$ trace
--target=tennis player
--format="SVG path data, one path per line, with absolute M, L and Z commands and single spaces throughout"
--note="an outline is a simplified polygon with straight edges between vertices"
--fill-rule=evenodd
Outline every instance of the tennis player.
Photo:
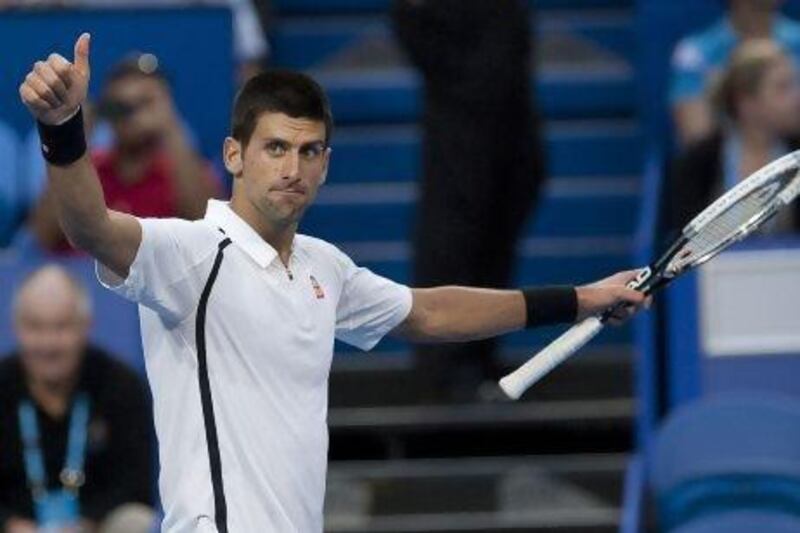
M 86 148 L 81 111 L 90 78 L 89 35 L 84 33 L 76 42 L 73 63 L 56 54 L 36 63 L 20 87 L 20 96 L 36 119 L 61 224 L 72 243 L 97 258 L 100 282 L 139 305 L 146 368 L 153 395 L 161 465 L 160 488 L 165 514 L 162 529 L 171 532 L 322 532 L 327 446 L 327 385 L 335 337 L 367 351 L 388 333 L 414 341 L 436 342 L 478 339 L 544 324 L 574 321 L 622 302 L 630 305 L 616 314 L 615 321 L 623 321 L 644 303 L 641 294 L 623 286 L 635 273 L 621 273 L 593 285 L 496 290 L 461 287 L 411 289 L 360 268 L 336 247 L 313 237 L 297 234 L 298 223 L 324 182 L 331 155 L 332 120 L 326 95 L 314 81 L 299 73 L 271 72 L 252 78 L 235 98 L 230 136 L 224 140 L 224 164 L 235 180 L 230 202 L 211 201 L 203 220 L 141 219 L 108 209 Z

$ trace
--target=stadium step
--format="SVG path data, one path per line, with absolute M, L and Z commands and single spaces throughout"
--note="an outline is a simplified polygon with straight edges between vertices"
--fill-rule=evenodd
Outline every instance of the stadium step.
M 560 400 L 538 402 L 482 403 L 468 404 L 330 408 L 328 416 L 331 460 L 461 457 L 531 454 L 597 453 L 617 453 L 629 450 L 631 443 L 631 422 L 635 409 L 634 400 L 623 397 L 606 399 Z
M 598 248 L 549 255 L 525 252 L 520 259 L 517 266 L 517 285 L 530 284 L 578 282 L 589 282 L 618 269 L 627 269 L 633 266 L 627 253 L 613 249 L 605 252 L 601 247 L 606 245 L 604 240 L 576 239 L 574 246 L 594 246 Z M 358 263 L 380 274 L 400 282 L 411 283 L 410 263 L 407 254 L 400 257 L 374 260 L 368 259 L 359 259 L 360 253 L 351 254 Z M 403 243 L 399 246 L 404 249 L 408 248 L 407 244 Z M 356 249 L 345 245 L 344 249 Z
M 526 527 L 528 532 L 551 527 L 556 521 L 564 525 L 565 516 L 572 515 L 571 527 L 604 524 L 609 527 L 616 523 L 620 489 L 620 474 L 624 466 L 625 456 L 618 454 L 557 457 L 506 457 L 348 462 L 339 462 L 331 469 L 328 479 L 331 497 L 326 502 L 327 531 L 398 531 L 397 527 L 405 523 L 403 531 L 465 531 L 491 531 L 495 528 Z
M 386 16 L 288 18 L 277 27 L 273 42 L 274 59 L 281 65 L 310 70 L 329 92 L 336 121 L 342 124 L 364 122 L 405 122 L 417 119 L 420 111 L 420 83 L 392 36 Z M 534 32 L 537 68 L 533 86 L 546 117 L 553 118 L 618 116 L 631 113 L 635 92 L 632 71 L 632 28 L 630 10 L 600 10 L 586 13 L 556 12 L 541 14 Z
M 371 517 L 362 523 L 335 523 L 325 528 L 328 533 L 521 533 L 614 533 L 618 531 L 619 511 L 615 509 L 571 509 L 564 511 L 550 512 L 546 511 L 532 515 L 520 515 L 512 513 L 452 513 L 379 517 Z
M 333 242 L 382 241 L 402 241 L 410 235 L 414 226 L 414 215 L 416 200 L 416 188 L 414 184 L 389 183 L 383 184 L 348 185 L 340 187 L 333 184 L 322 190 L 317 203 L 308 211 L 302 225 L 302 231 Z M 636 220 L 638 200 L 638 184 L 635 179 L 554 180 L 545 185 L 542 198 L 524 234 L 529 237 L 546 235 L 552 239 L 571 237 L 606 237 L 632 234 Z M 428 228 L 434 232 L 438 228 Z
M 591 453 L 621 453 L 629 449 L 634 406 L 629 352 L 619 348 L 603 348 L 596 345 L 548 376 L 516 402 L 458 403 L 432 403 L 422 396 L 422 383 L 407 351 L 379 357 L 340 353 L 331 372 L 329 402 L 330 456 L 333 461 L 375 459 L 404 459 L 544 454 Z M 530 356 L 531 350 L 503 349 L 500 359 L 503 371 L 510 371 Z
M 389 39 L 392 35 L 388 15 L 383 14 L 368 16 L 331 16 L 322 18 L 318 16 L 289 17 L 282 19 L 271 36 L 274 61 L 286 67 L 304 69 L 317 67 L 347 47 L 358 43 L 360 39 L 380 37 Z M 599 9 L 591 11 L 551 11 L 538 14 L 532 19 L 532 28 L 537 40 L 537 49 L 542 45 L 538 39 L 555 39 L 567 33 L 585 38 L 603 49 L 629 61 L 633 59 L 632 11 L 623 9 Z M 569 57 L 560 50 L 551 54 L 549 42 L 545 41 L 543 49 L 545 53 L 540 53 L 539 58 L 544 67 L 567 63 L 565 56 L 575 62 L 575 56 Z M 407 67 L 396 58 L 397 52 L 393 50 L 391 54 L 375 55 L 382 70 L 388 67 Z
M 410 406 L 422 403 L 419 380 L 412 358 L 405 352 L 390 354 L 380 357 L 352 352 L 341 351 L 335 360 L 330 377 L 330 389 L 329 404 L 331 408 L 369 406 Z M 577 357 L 566 362 L 523 396 L 523 401 L 536 402 L 567 400 L 580 400 L 624 398 L 633 396 L 631 368 L 628 355 L 622 350 L 603 349 L 593 346 Z M 504 349 L 501 356 L 503 371 L 510 371 L 530 357 L 531 350 Z
M 329 412 L 331 465 L 326 503 L 326 532 L 392 532 L 560 531 L 594 533 L 615 531 L 619 524 L 619 509 L 626 450 L 630 449 L 630 425 L 635 403 L 630 398 L 630 366 L 620 354 L 595 350 L 570 362 L 515 403 L 421 405 L 414 396 L 413 370 L 407 357 L 338 357 L 331 376 L 331 405 Z M 522 354 L 505 354 L 509 368 L 520 361 Z M 612 384 L 623 384 L 618 391 Z
M 616 269 L 632 267 L 628 251 L 630 238 L 612 238 L 592 239 L 581 238 L 569 239 L 553 239 L 549 238 L 529 239 L 521 243 L 517 279 L 518 284 L 585 282 L 593 280 Z M 412 281 L 410 273 L 410 246 L 405 242 L 355 243 L 346 242 L 338 244 L 360 264 L 390 278 L 407 283 Z
M 274 0 L 274 5 L 279 15 L 306 14 L 312 14 L 319 15 L 349 13 L 378 13 L 385 12 L 391 4 L 392 0 Z M 587 9 L 596 8 L 630 8 L 634 0 L 528 0 L 531 5 L 541 10 L 579 8 Z
M 536 96 L 546 118 L 604 117 L 626 115 L 630 113 L 635 94 L 634 80 L 628 67 L 620 65 L 612 65 L 584 70 L 556 69 L 542 71 L 535 85 Z M 414 119 L 419 116 L 421 105 L 419 98 L 419 81 L 412 73 L 399 69 L 392 71 L 358 73 L 345 71 L 314 72 L 315 77 L 328 91 L 334 115 L 338 123 L 346 124 L 366 122 L 376 117 L 382 122 L 403 122 Z
M 453 514 L 372 518 L 363 525 L 335 525 L 325 530 L 329 533 L 507 533 L 551 533 L 555 532 L 574 533 L 615 533 L 618 529 L 617 510 L 606 510 L 590 511 L 578 510 L 564 513 L 546 513 L 541 519 L 538 515 L 530 518 L 480 513 Z
M 640 127 L 633 120 L 612 120 L 560 121 L 548 122 L 545 126 L 545 146 L 548 159 L 549 175 L 560 177 L 614 176 L 637 176 L 641 166 L 642 139 Z M 420 130 L 414 126 L 398 125 L 384 126 L 344 127 L 336 131 L 332 142 L 333 150 L 329 179 L 330 184 L 381 182 L 415 181 L 420 173 Z

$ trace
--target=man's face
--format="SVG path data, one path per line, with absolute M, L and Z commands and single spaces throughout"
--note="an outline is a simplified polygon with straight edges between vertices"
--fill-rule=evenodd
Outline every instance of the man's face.
M 63 282 L 58 288 L 52 284 L 28 286 L 20 295 L 15 322 L 15 329 L 20 347 L 21 361 L 26 372 L 33 380 L 54 384 L 68 382 L 76 375 L 87 340 L 89 325 L 89 318 L 84 310 L 80 309 L 78 297 L 74 288 Z
M 243 199 L 271 224 L 283 226 L 298 223 L 307 207 L 313 203 L 319 187 L 324 181 L 329 162 L 330 152 L 325 143 L 326 131 L 324 122 L 305 118 L 294 118 L 284 114 L 267 112 L 262 114 L 247 145 L 242 149 L 241 143 L 231 138 L 225 140 L 225 165 L 235 178 L 233 195 L 235 201 Z
M 161 80 L 155 78 L 143 76 L 127 76 L 112 83 L 107 87 L 104 96 L 104 108 L 114 132 L 117 142 L 123 146 L 134 146 L 154 142 L 161 133 L 162 125 L 165 121 L 164 115 L 170 113 L 171 96 L 167 87 Z

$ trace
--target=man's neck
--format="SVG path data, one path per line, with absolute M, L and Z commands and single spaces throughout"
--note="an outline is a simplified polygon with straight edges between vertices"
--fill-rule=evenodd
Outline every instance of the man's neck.
M 769 38 L 772 34 L 772 28 L 776 15 L 774 11 L 757 7 L 747 2 L 739 2 L 732 6 L 730 14 L 730 21 L 735 31 L 742 39 L 761 38 Z
M 76 379 L 58 382 L 51 382 L 29 378 L 28 383 L 29 390 L 34 400 L 42 409 L 46 413 L 53 418 L 61 418 L 65 415 L 69 405 L 69 401 L 75 386 Z
M 235 194 L 230 203 L 230 208 L 259 234 L 261 238 L 276 250 L 282 262 L 287 266 L 291 255 L 293 241 L 298 227 L 297 223 L 293 223 L 286 225 L 275 224 L 266 219 L 246 198 L 239 199 Z

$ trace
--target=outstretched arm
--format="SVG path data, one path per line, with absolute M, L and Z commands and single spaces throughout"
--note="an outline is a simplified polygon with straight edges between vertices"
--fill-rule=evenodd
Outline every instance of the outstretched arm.
M 526 304 L 521 291 L 485 289 L 455 286 L 438 287 L 412 290 L 413 303 L 411 311 L 406 319 L 392 334 L 408 340 L 419 342 L 435 342 L 476 340 L 511 332 L 522 329 L 526 323 Z
M 75 246 L 85 250 L 120 276 L 126 278 L 141 241 L 141 227 L 134 217 L 107 209 L 99 180 L 86 150 L 83 129 L 76 126 L 79 119 L 80 107 L 86 99 L 90 74 L 89 57 L 90 35 L 82 34 L 75 44 L 74 63 L 57 54 L 51 54 L 46 61 L 38 61 L 18 89 L 23 102 L 48 134 L 48 139 L 43 139 L 48 178 L 59 220 L 66 235 Z M 74 150 L 65 150 L 65 146 L 74 146 L 83 142 L 84 152 L 76 159 L 60 160 L 59 155 Z
M 528 325 L 528 306 L 522 291 L 514 290 L 498 290 L 451 286 L 426 289 L 414 289 L 412 309 L 406 320 L 391 333 L 396 336 L 418 342 L 439 342 L 476 340 L 499 335 L 523 329 Z M 576 313 L 572 320 L 580 320 L 588 316 L 598 314 L 619 303 L 628 304 L 612 316 L 611 323 L 620 324 L 648 302 L 642 293 L 625 287 L 626 283 L 636 276 L 635 270 L 619 273 L 594 284 L 575 287 Z M 548 305 L 547 301 L 541 301 L 542 305 Z

